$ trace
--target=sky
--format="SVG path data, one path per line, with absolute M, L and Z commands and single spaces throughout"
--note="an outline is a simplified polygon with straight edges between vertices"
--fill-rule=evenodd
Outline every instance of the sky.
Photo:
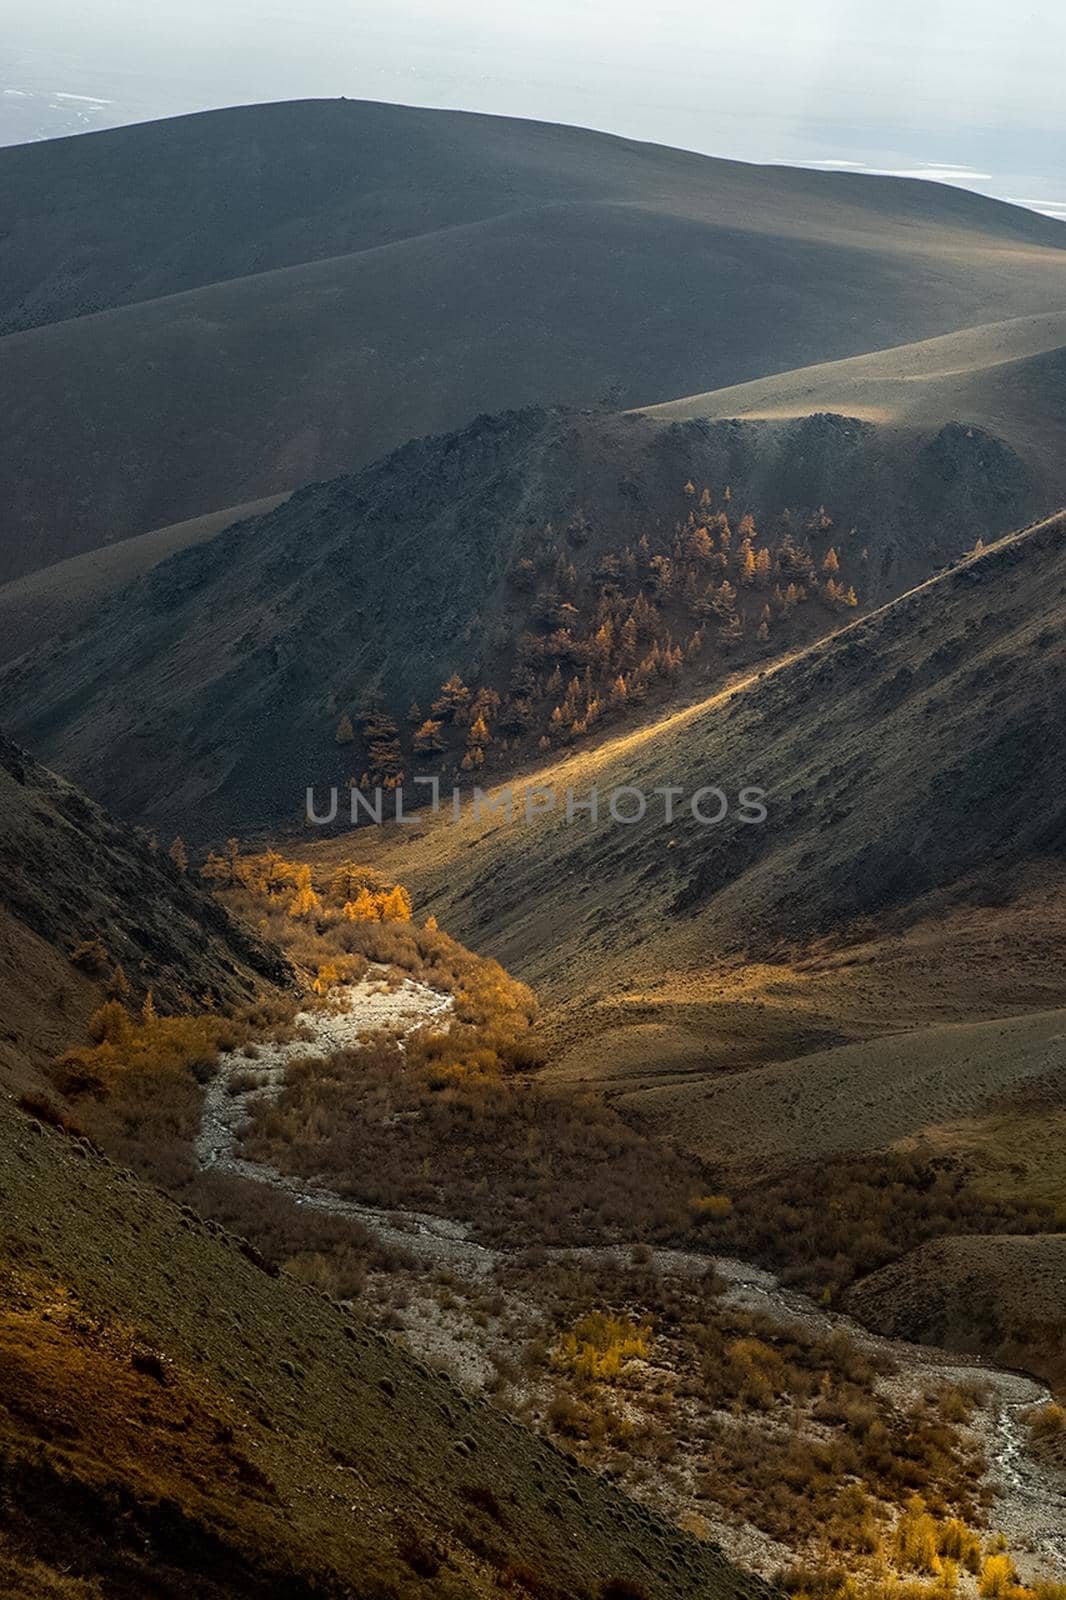
M 335 95 L 464 109 L 571 123 L 736 159 L 906 173 L 957 183 L 1066 218 L 1066 101 L 1059 88 L 1066 55 L 1066 8 L 1057 0 L 1008 7 L 995 0 L 752 0 L 615 0 L 379 0 L 95 0 L 0 0 L 0 145 L 232 104 Z

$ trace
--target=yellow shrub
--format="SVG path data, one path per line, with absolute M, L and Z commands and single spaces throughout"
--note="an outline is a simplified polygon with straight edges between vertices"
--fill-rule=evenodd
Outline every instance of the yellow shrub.
M 940 1528 L 938 1545 L 941 1555 L 966 1568 L 971 1574 L 976 1575 L 981 1569 L 983 1553 L 980 1538 L 958 1518 L 952 1518 Z
M 579 1319 L 570 1332 L 562 1336 L 554 1350 L 555 1364 L 582 1378 L 614 1381 L 627 1361 L 647 1356 L 651 1331 L 645 1326 L 637 1326 L 630 1319 L 594 1311 Z
M 900 1562 L 907 1569 L 936 1576 L 941 1571 L 939 1530 L 936 1520 L 927 1510 L 921 1498 L 915 1495 L 911 1500 L 897 1527 L 896 1534 L 897 1555 Z
M 211 1014 L 160 1016 L 146 1005 L 142 1020 L 136 1022 L 118 1001 L 109 1001 L 91 1016 L 89 1030 L 93 1045 L 70 1050 L 56 1060 L 55 1067 L 59 1082 L 69 1085 L 63 1092 L 74 1092 L 98 1084 L 105 1085 L 122 1073 L 162 1069 L 185 1069 L 214 1062 L 221 1047 L 229 1046 L 233 1025 Z
M 1010 1556 L 1006 1551 L 988 1557 L 982 1570 L 979 1582 L 979 1594 L 986 1600 L 1001 1600 L 1009 1594 L 1017 1580 L 1017 1574 Z

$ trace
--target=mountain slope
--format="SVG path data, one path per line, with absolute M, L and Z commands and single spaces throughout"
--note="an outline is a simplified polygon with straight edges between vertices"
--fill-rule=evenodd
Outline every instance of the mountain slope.
M 531 774 L 528 785 L 563 791 L 677 785 L 689 796 L 703 784 L 718 784 L 733 797 L 747 784 L 767 790 L 767 822 L 701 827 L 683 807 L 669 828 L 658 800 L 638 827 L 566 820 L 562 807 L 527 822 L 519 803 L 512 825 L 467 811 L 458 827 L 439 819 L 402 848 L 405 875 L 447 920 L 523 976 L 560 998 L 708 962 L 732 952 L 770 952 L 877 917 L 914 917 L 922 906 L 946 904 L 976 879 L 985 895 L 1001 894 L 1031 863 L 1061 864 L 1066 826 L 1057 760 L 1064 730 L 1060 686 L 1066 667 L 1066 517 L 1060 515 L 996 544 L 816 645 L 702 702 Z
M 315 102 L 213 113 L 0 152 L 0 196 L 13 222 L 2 247 L 4 403 L 0 409 L 0 477 L 5 491 L 2 579 L 119 537 L 262 497 L 369 460 L 412 436 L 462 424 L 477 412 L 528 403 L 641 403 L 1046 308 L 1066 291 L 1064 230 L 1050 220 L 954 189 L 896 180 L 749 167 L 565 128 L 349 102 Z
M 283 496 L 269 498 L 103 545 L 0 586 L 0 662 L 12 661 L 45 639 L 52 639 L 88 623 L 107 598 L 175 552 L 210 539 L 236 522 L 271 511 Z
M 369 249 L 534 207 L 592 200 L 655 201 L 662 209 L 715 219 L 727 208 L 746 231 L 883 240 L 890 230 L 908 226 L 951 243 L 1063 248 L 1061 227 L 1040 215 L 952 187 L 906 180 L 753 166 L 555 124 L 341 99 L 232 108 L 5 149 L 0 157 L 0 188 L 5 214 L 17 220 L 4 239 L 0 330 L 4 333 L 262 272 Z
M 652 415 L 673 421 L 701 417 L 796 418 L 824 411 L 839 411 L 887 426 L 934 428 L 953 418 L 983 428 L 1007 442 L 1025 460 L 1050 495 L 1061 499 L 1066 489 L 1066 315 L 1059 312 L 971 328 L 955 334 L 765 378 L 649 408 Z
M 80 791 L 40 766 L 23 751 L 0 736 L 0 973 L 4 994 L 4 1024 L 0 1042 L 0 1074 L 9 1081 L 24 1080 L 78 1036 L 121 965 L 134 996 L 141 998 L 151 988 L 161 1008 L 179 1009 L 205 996 L 222 1005 L 246 1001 L 292 980 L 286 960 L 228 917 L 216 902 L 140 836 L 118 825 Z
M 732 1567 L 716 1549 L 680 1533 L 483 1402 L 474 1401 L 336 1304 L 256 1265 L 251 1247 L 178 1207 L 76 1142 L 32 1123 L 0 1099 L 0 1351 L 5 1377 L 0 1403 L 0 1576 L 13 1600 L 165 1597 L 401 1600 L 428 1592 L 445 1600 L 510 1593 L 558 1600 L 642 1593 L 659 1600 L 754 1600 L 773 1591 Z
M 452 673 L 506 696 L 526 682 L 522 639 L 562 652 L 568 681 L 585 646 L 551 630 L 593 628 L 602 596 L 621 588 L 656 589 L 654 562 L 625 578 L 624 549 L 646 536 L 667 551 L 698 500 L 684 485 L 701 485 L 737 519 L 752 510 L 771 545 L 810 538 L 818 562 L 839 542 L 846 583 L 858 583 L 863 603 L 897 592 L 972 544 L 977 530 L 991 536 L 1031 510 L 1037 495 L 1022 465 L 994 439 L 956 426 L 925 437 L 824 416 L 799 423 L 664 424 L 639 416 L 605 417 L 533 410 L 480 419 L 462 433 L 413 443 L 359 474 L 299 491 L 285 505 L 172 557 L 100 606 L 78 631 L 9 668 L 0 681 L 8 722 L 35 750 L 129 817 L 199 837 L 299 820 L 308 785 L 343 784 L 373 763 L 361 743 L 335 741 L 341 716 L 384 710 L 402 728 L 413 700 L 428 710 Z M 736 668 L 718 653 L 713 629 L 690 671 L 699 682 Z M 798 640 L 835 626 L 832 610 L 813 605 L 787 623 Z M 683 641 L 700 625 L 696 594 L 663 622 Z M 526 700 L 501 711 L 535 733 L 552 707 Z M 582 614 L 557 595 L 539 610 L 560 566 Z M 432 770 L 407 730 L 403 746 L 416 771 Z M 771 649 L 755 642 L 756 608 L 749 627 L 748 656 Z M 820 508 L 828 502 L 835 523 L 824 530 Z

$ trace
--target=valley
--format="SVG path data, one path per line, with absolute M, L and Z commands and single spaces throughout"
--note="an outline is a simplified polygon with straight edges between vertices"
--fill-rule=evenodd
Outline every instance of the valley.
M 339 99 L 232 108 L 0 151 L 0 684 L 0 1591 L 34 1600 L 1064 1600 L 1066 1585 L 1066 818 L 1061 773 L 1066 724 L 1066 230 L 1051 217 L 939 183 L 722 160 L 545 122 Z

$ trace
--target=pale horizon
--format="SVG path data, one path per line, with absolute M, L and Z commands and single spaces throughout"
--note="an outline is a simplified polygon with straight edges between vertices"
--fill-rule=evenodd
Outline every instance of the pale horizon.
M 295 15 L 279 4 L 237 3 L 220 10 L 199 0 L 167 4 L 151 12 L 119 0 L 89 24 L 71 0 L 47 0 L 23 9 L 0 49 L 0 144 L 6 145 L 245 103 L 337 96 L 562 123 L 729 159 L 846 171 L 886 173 L 950 183 L 1066 220 L 1066 115 L 1055 92 L 1058 66 L 1066 53 L 1066 15 L 1046 3 L 1029 10 L 1024 29 L 987 0 L 920 5 L 911 0 L 878 17 L 853 0 L 818 0 L 797 10 L 778 0 L 762 0 L 741 12 L 677 0 L 651 14 L 633 4 L 545 4 L 528 13 L 500 12 L 480 0 L 418 0 L 394 9 L 312 0 Z

